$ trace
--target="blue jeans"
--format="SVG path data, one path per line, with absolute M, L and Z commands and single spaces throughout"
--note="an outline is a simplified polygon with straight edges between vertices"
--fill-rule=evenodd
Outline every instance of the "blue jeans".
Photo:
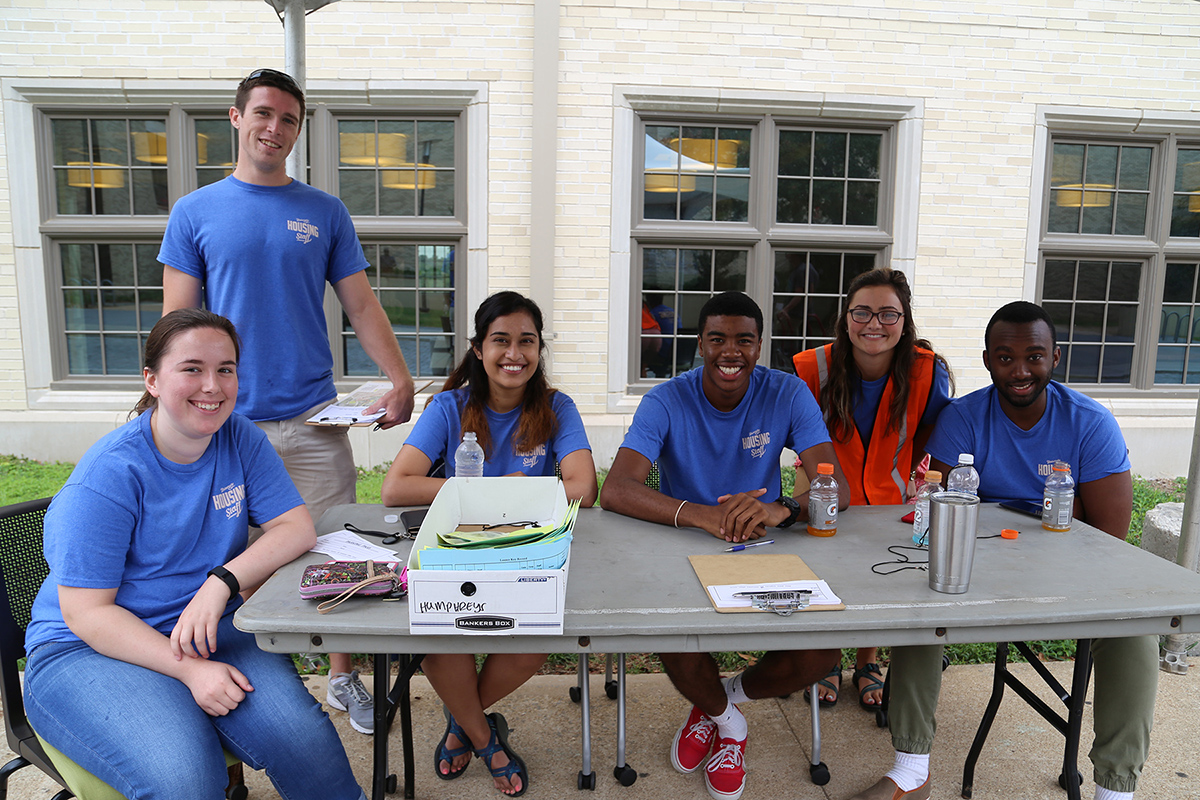
M 195 702 L 188 688 L 180 681 L 145 668 L 101 655 L 82 642 L 49 642 L 34 649 L 26 664 L 24 696 L 28 719 L 43 738 L 81 766 L 132 800 L 155 798 L 222 798 L 227 778 L 222 746 L 255 770 L 265 770 L 283 800 L 359 800 L 365 796 L 355 780 L 334 726 L 304 685 L 288 656 L 259 650 L 253 636 L 233 628 L 231 613 L 219 622 L 217 660 L 233 665 L 246 675 L 254 689 L 228 716 L 209 716 Z

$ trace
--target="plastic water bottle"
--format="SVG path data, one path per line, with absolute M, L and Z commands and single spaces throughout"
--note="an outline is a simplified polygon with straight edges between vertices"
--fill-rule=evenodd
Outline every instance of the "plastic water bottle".
M 960 492 L 977 496 L 980 484 L 980 477 L 974 466 L 974 459 L 972 454 L 964 453 L 959 456 L 959 464 L 950 471 L 947 481 L 947 490 Z
M 817 469 L 818 476 L 811 482 L 809 493 L 809 518 L 807 530 L 810 535 L 821 537 L 830 537 L 836 535 L 839 502 L 837 481 L 833 478 L 833 465 L 829 463 L 819 463 Z
M 474 431 L 464 433 L 462 442 L 455 452 L 455 477 L 482 477 L 485 458 L 485 453 L 477 441 L 477 436 Z
M 1070 531 L 1073 512 L 1074 488 L 1075 484 L 1068 464 L 1062 461 L 1056 461 L 1045 483 L 1042 516 L 1042 526 L 1045 530 L 1060 532 Z
M 925 482 L 917 492 L 914 512 L 912 541 L 919 546 L 926 546 L 928 542 L 928 537 L 930 517 L 930 498 L 933 493 L 940 491 L 941 473 L 936 470 L 928 470 L 925 475 Z

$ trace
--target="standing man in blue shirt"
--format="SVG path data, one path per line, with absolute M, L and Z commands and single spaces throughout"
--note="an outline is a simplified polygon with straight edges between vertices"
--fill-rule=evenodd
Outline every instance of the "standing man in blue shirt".
M 305 420 L 337 396 L 323 304 L 326 284 L 331 285 L 364 349 L 390 380 L 393 388 L 366 412 L 386 411 L 379 423 L 385 429 L 409 420 L 413 407 L 414 384 L 390 323 L 366 277 L 367 262 L 345 205 L 339 199 L 290 178 L 286 172 L 286 160 L 300 134 L 305 117 L 304 94 L 291 76 L 273 69 L 258 69 L 240 83 L 229 116 L 238 136 L 238 161 L 231 177 L 183 196 L 172 209 L 158 258 L 163 264 L 164 314 L 179 308 L 204 306 L 233 321 L 243 342 L 238 410 L 266 432 L 315 521 L 332 505 L 355 502 L 356 470 L 346 427 L 305 426 Z M 366 734 L 373 730 L 372 700 L 345 654 L 330 654 L 330 705 L 351 712 L 352 727 Z
M 799 453 L 810 480 L 820 462 L 833 463 L 839 487 L 839 507 L 847 508 L 851 497 L 818 407 L 807 386 L 794 375 L 758 366 L 763 324 L 762 311 L 752 299 L 740 292 L 728 292 L 712 297 L 700 310 L 698 327 L 704 365 L 657 386 L 643 397 L 599 497 L 604 509 L 675 527 L 695 527 L 732 544 L 762 537 L 769 528 L 785 528 L 808 518 L 807 497 L 794 499 L 780 494 L 780 455 L 785 446 Z M 716 662 L 709 653 L 659 654 L 671 682 L 694 706 L 676 735 L 670 754 L 674 768 L 689 774 L 707 762 L 704 781 L 713 800 L 738 800 L 744 788 L 747 723 L 735 704 L 758 698 L 787 695 L 822 678 L 841 657 L 840 650 L 770 652 L 745 671 L 722 682 Z M 653 491 L 644 482 L 655 460 L 659 466 L 661 491 Z
M 942 412 L 928 446 L 934 466 L 945 474 L 961 453 L 972 453 L 981 478 L 979 493 L 981 501 L 1041 500 L 1045 479 L 1057 459 L 1069 464 L 1077 481 L 1074 517 L 1124 541 L 1127 535 L 1132 511 L 1132 483 L 1125 441 L 1113 415 L 1097 402 L 1050 379 L 1060 357 L 1053 320 L 1041 307 L 1024 301 L 1007 304 L 994 314 L 985 331 L 984 362 L 993 384 L 956 400 Z M 1131 800 L 1148 751 L 1158 676 L 1157 636 L 1094 640 L 1092 647 L 1095 665 L 1093 762 L 1096 800 Z M 895 766 L 878 783 L 850 800 L 925 800 L 930 796 L 929 757 L 941 677 L 942 646 L 900 647 L 892 649 L 890 725 L 896 755 Z

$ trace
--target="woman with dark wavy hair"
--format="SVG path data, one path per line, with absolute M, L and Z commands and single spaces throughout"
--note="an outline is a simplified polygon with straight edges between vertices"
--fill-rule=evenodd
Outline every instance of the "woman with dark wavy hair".
M 850 485 L 852 505 L 906 503 L 908 475 L 925 456 L 925 446 L 940 412 L 950 401 L 953 380 L 947 363 L 926 340 L 919 338 L 912 313 L 910 288 L 904 273 L 886 267 L 859 274 L 849 285 L 845 307 L 837 322 L 834 343 L 796 354 L 793 359 L 797 374 L 808 383 L 821 408 L 839 461 Z M 858 649 L 853 679 L 861 707 L 873 712 L 881 702 L 883 683 L 874 648 Z M 838 664 L 821 683 L 821 705 L 836 704 L 842 668 Z
M 447 477 L 454 476 L 454 455 L 464 432 L 474 431 L 485 452 L 484 476 L 553 476 L 558 461 L 567 498 L 580 499 L 586 508 L 594 504 L 598 491 L 594 462 L 580 415 L 570 397 L 549 387 L 543 360 L 542 315 L 535 302 L 515 292 L 505 291 L 489 296 L 475 313 L 475 328 L 469 350 L 418 419 L 384 481 L 381 495 L 386 506 L 430 504 Z M 486 709 L 522 685 L 545 662 L 545 654 L 489 654 L 478 672 L 472 654 L 428 654 L 422 668 L 446 706 L 447 729 L 435 752 L 435 773 L 444 780 L 456 779 L 467 767 L 472 752 L 485 762 L 499 791 L 514 797 L 524 793 L 530 781 L 525 765 L 507 743 L 507 722 L 499 713 L 485 714 Z M 439 459 L 445 459 L 446 477 L 429 477 L 430 468 Z

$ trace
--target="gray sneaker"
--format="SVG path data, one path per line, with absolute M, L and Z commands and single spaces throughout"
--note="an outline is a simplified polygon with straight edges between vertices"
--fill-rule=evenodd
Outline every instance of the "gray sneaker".
M 359 672 L 355 670 L 349 674 L 341 673 L 331 675 L 328 682 L 326 701 L 328 705 L 337 710 L 349 712 L 351 726 L 359 732 L 370 735 L 374 730 L 374 700 L 359 677 Z

